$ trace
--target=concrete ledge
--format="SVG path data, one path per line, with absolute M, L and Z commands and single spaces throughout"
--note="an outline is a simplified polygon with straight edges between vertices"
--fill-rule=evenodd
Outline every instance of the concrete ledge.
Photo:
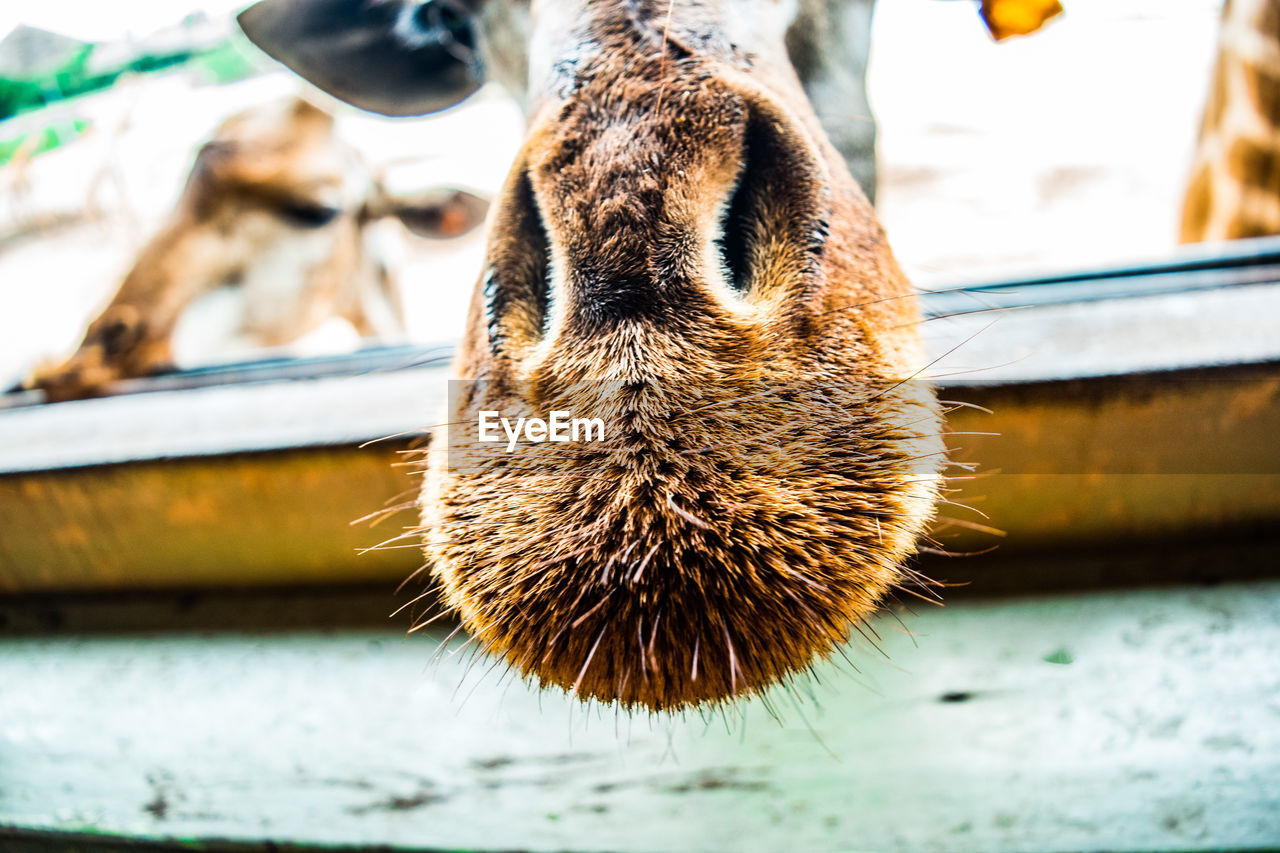
M 737 714 L 681 719 L 627 717 L 605 707 L 587 711 L 556 694 L 535 692 L 461 653 L 429 663 L 437 640 L 393 631 L 34 636 L 0 640 L 0 822 L 56 850 L 63 833 L 101 833 L 169 845 L 220 839 L 248 844 L 397 845 L 413 849 L 655 851 L 899 850 L 903 851 L 1238 850 L 1280 846 L 1280 676 L 1273 651 L 1280 646 L 1280 583 L 963 602 L 902 617 L 913 638 L 888 616 L 876 624 L 884 657 L 860 640 L 848 650 L 854 664 L 819 668 L 821 682 L 772 697 L 781 725 L 756 701 Z M 113 850 L 117 840 L 76 837 L 77 850 Z

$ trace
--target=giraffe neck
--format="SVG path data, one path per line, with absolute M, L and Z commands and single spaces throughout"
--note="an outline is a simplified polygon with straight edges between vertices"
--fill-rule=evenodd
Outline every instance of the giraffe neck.
M 1280 0 L 1228 0 L 1224 7 L 1216 61 L 1193 163 L 1192 175 L 1183 209 L 1181 240 L 1185 242 L 1221 240 L 1280 234 Z

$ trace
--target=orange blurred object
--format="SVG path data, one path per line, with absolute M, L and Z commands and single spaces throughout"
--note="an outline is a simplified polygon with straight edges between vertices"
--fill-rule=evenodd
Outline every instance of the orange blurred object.
M 981 14 L 988 28 L 996 40 L 1003 40 L 1010 37 L 1029 34 L 1039 29 L 1049 20 L 1062 13 L 1063 8 L 1059 0 L 982 0 Z

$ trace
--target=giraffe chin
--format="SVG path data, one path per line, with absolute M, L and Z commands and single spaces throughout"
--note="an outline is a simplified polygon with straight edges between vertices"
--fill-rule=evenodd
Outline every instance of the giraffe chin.
M 887 380 L 852 386 L 780 375 L 764 382 L 669 386 L 635 381 L 574 386 L 541 396 L 532 385 L 515 389 L 459 381 L 450 427 L 435 434 L 423 496 L 426 555 L 443 587 L 443 595 L 477 645 L 543 686 L 635 710 L 672 711 L 753 696 L 800 673 L 833 652 L 896 588 L 921 582 L 904 564 L 932 513 L 942 457 L 935 406 L 927 387 Z M 552 440 L 484 441 L 478 425 L 489 410 L 512 414 L 561 411 L 602 415 L 603 435 L 594 441 Z

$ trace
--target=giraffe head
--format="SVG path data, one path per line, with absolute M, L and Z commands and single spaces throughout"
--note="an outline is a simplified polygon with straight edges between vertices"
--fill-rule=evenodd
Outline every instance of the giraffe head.
M 795 8 L 772 0 L 596 2 L 592 0 L 536 0 L 530 5 L 489 1 L 468 11 L 469 69 L 492 64 L 488 21 L 510 15 L 526 22 L 527 53 L 505 65 L 527 68 L 528 134 L 495 207 L 486 262 L 463 335 L 446 428 L 433 434 L 421 503 L 427 558 L 450 604 L 482 647 L 541 683 L 628 707 L 678 709 L 760 692 L 829 653 L 908 575 L 902 566 L 934 510 L 941 461 L 936 404 L 918 380 L 917 307 L 870 206 L 825 137 L 787 59 L 783 38 Z M 547 418 L 555 410 L 605 423 L 602 441 L 497 443 L 482 439 L 484 413 Z M 278 42 L 252 22 L 307 14 L 306 3 L 279 0 L 277 14 L 248 14 L 249 35 L 305 72 L 313 52 L 296 38 Z M 421 72 L 389 90 L 419 104 L 467 89 Z M 389 53 L 409 50 L 394 22 L 421 19 L 419 4 L 379 3 Z M 364 103 L 362 69 L 352 66 L 337 93 Z M 354 30 L 369 37 L 371 24 L 360 5 Z M 286 30 L 319 27 L 319 12 Z
M 199 151 L 175 209 L 140 253 L 107 307 L 92 321 L 78 350 L 67 359 L 38 369 L 26 382 L 54 401 L 97 395 L 118 379 L 147 375 L 173 365 L 172 335 L 184 310 L 206 293 L 227 285 L 240 293 L 243 310 L 239 334 L 246 344 L 269 346 L 289 343 L 332 317 L 346 317 L 361 334 L 393 335 L 401 330 L 399 298 L 389 271 L 366 236 L 370 224 L 392 215 L 425 236 L 451 236 L 479 224 L 488 205 L 467 193 L 432 189 L 412 198 L 392 198 L 382 189 L 361 157 L 335 133 L 333 116 L 301 98 L 290 98 L 250 108 L 227 119 Z

